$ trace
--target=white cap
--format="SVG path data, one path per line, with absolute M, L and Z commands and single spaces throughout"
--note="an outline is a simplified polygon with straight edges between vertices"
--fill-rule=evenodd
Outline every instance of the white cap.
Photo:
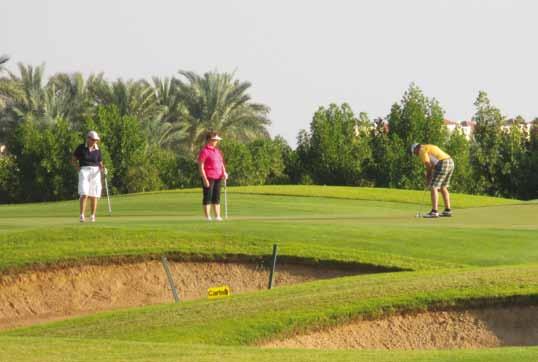
M 100 140 L 99 136 L 98 136 L 97 132 L 93 131 L 89 131 L 87 135 L 87 138 L 90 138 L 94 140 Z
M 414 152 L 416 147 L 420 145 L 421 144 L 415 143 L 412 144 L 410 150 L 412 155 Z

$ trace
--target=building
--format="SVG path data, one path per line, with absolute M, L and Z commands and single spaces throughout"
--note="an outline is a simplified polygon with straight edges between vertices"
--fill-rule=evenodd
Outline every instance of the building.
M 461 122 L 445 119 L 444 123 L 448 130 L 449 134 L 453 134 L 457 129 L 461 130 L 464 136 L 469 140 L 470 140 L 473 134 L 475 126 L 476 126 L 476 122 L 472 121 L 465 121 Z
M 525 122 L 522 118 L 516 118 L 514 119 L 510 119 L 506 120 L 502 126 L 502 130 L 505 132 L 509 132 L 514 125 L 519 127 L 522 132 L 528 137 L 530 137 L 530 135 L 532 124 L 530 123 Z

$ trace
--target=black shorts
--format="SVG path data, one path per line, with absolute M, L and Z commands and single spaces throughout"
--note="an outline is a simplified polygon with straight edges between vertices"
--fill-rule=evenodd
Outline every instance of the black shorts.
M 222 179 L 208 179 L 209 183 L 209 187 L 206 188 L 203 184 L 202 180 L 203 192 L 203 205 L 216 204 L 220 204 L 220 199 L 221 187 Z

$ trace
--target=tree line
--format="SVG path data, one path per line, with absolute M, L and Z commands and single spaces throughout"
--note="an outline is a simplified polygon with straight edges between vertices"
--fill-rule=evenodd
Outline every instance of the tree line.
M 460 127 L 450 134 L 444 123 L 444 111 L 436 99 L 427 97 L 416 85 L 412 84 L 399 102 L 394 103 L 386 119 L 369 120 L 365 112 L 356 116 L 347 104 L 322 107 L 315 113 L 309 131 L 300 131 L 294 170 L 299 172 L 290 174 L 294 182 L 310 182 L 318 184 L 349 185 L 419 189 L 424 188 L 424 168 L 417 158 L 410 154 L 409 147 L 414 142 L 436 144 L 453 157 L 456 167 L 452 182 L 452 191 L 515 198 L 528 200 L 538 198 L 538 119 L 534 119 L 528 133 L 525 120 L 519 116 L 509 122 L 510 128 L 504 127 L 507 120 L 498 108 L 491 104 L 486 92 L 480 91 L 474 103 L 475 111 L 473 118 L 475 128 L 469 140 Z
M 454 191 L 529 199 L 538 197 L 538 124 L 535 120 L 529 136 L 514 122 L 510 131 L 502 130 L 504 119 L 500 111 L 492 105 L 483 91 L 477 96 L 475 116 L 476 126 L 473 138 L 469 140 L 459 131 L 449 134 L 443 122 L 444 112 L 438 102 L 425 96 L 417 86 L 411 85 L 401 100 L 393 105 L 386 120 L 370 120 L 366 113 L 355 114 L 348 104 L 320 107 L 314 114 L 309 130 L 300 130 L 296 149 L 292 149 L 283 138 L 269 136 L 269 107 L 253 101 L 248 93 L 251 83 L 236 80 L 234 74 L 209 72 L 202 75 L 182 70 L 174 77 L 107 81 L 103 74 L 90 75 L 59 73 L 45 79 L 43 66 L 18 65 L 16 73 L 1 67 L 8 59 L 0 57 L 0 142 L 8 149 L 0 158 L 0 203 L 71 199 L 76 197 L 76 171 L 68 162 L 75 147 L 82 142 L 87 131 L 94 128 L 103 140 L 101 147 L 114 194 L 200 186 L 195 160 L 205 132 L 216 129 L 225 139 L 222 144 L 232 185 L 286 184 L 291 183 L 416 188 L 423 188 L 423 170 L 417 159 L 410 156 L 407 148 L 414 142 L 438 144 L 454 157 L 456 165 L 453 187 Z

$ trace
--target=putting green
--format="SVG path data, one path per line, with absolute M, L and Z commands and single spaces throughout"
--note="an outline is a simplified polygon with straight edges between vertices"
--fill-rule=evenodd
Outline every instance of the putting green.
M 222 301 L 193 301 L 174 306 L 158 306 L 120 312 L 113 312 L 11 332 L 11 337 L 0 337 L 1 353 L 27 361 L 31 358 L 15 352 L 29 336 L 36 338 L 35 350 L 69 359 L 75 349 L 85 345 L 80 340 L 71 347 L 65 338 L 85 338 L 89 349 L 100 355 L 93 339 L 108 338 L 106 345 L 117 352 L 118 360 L 130 358 L 132 351 L 145 342 L 151 351 L 164 342 L 162 360 L 173 359 L 174 345 L 200 360 L 215 353 L 214 345 L 229 345 L 226 358 L 238 360 L 281 358 L 304 360 L 313 355 L 306 351 L 266 351 L 243 347 L 259 340 L 300 330 L 338 323 L 364 315 L 379 315 L 387 311 L 425 309 L 442 305 L 457 305 L 498 298 L 513 302 L 535 303 L 538 292 L 538 203 L 454 194 L 455 217 L 432 220 L 414 218 L 418 210 L 427 211 L 427 207 L 416 203 L 423 193 L 410 191 L 331 187 L 271 186 L 229 189 L 230 220 L 220 223 L 209 223 L 201 219 L 200 195 L 198 190 L 175 191 L 113 197 L 113 217 L 106 216 L 106 203 L 102 201 L 97 224 L 78 224 L 76 201 L 41 204 L 0 206 L 0 240 L 0 270 L 22 269 L 41 263 L 71 262 L 84 259 L 170 254 L 199 256 L 222 259 L 231 254 L 269 255 L 273 243 L 279 243 L 280 255 L 321 260 L 355 262 L 394 267 L 414 271 L 335 279 L 281 288 L 268 292 L 250 293 Z M 493 355 L 530 361 L 536 352 L 536 348 L 515 348 L 496 352 L 478 351 L 378 353 L 377 357 L 389 360 L 494 360 Z M 343 352 L 323 352 L 335 360 L 369 360 L 371 353 Z M 147 355 L 146 360 L 160 360 L 157 353 Z M 198 346 L 185 349 L 185 343 Z

